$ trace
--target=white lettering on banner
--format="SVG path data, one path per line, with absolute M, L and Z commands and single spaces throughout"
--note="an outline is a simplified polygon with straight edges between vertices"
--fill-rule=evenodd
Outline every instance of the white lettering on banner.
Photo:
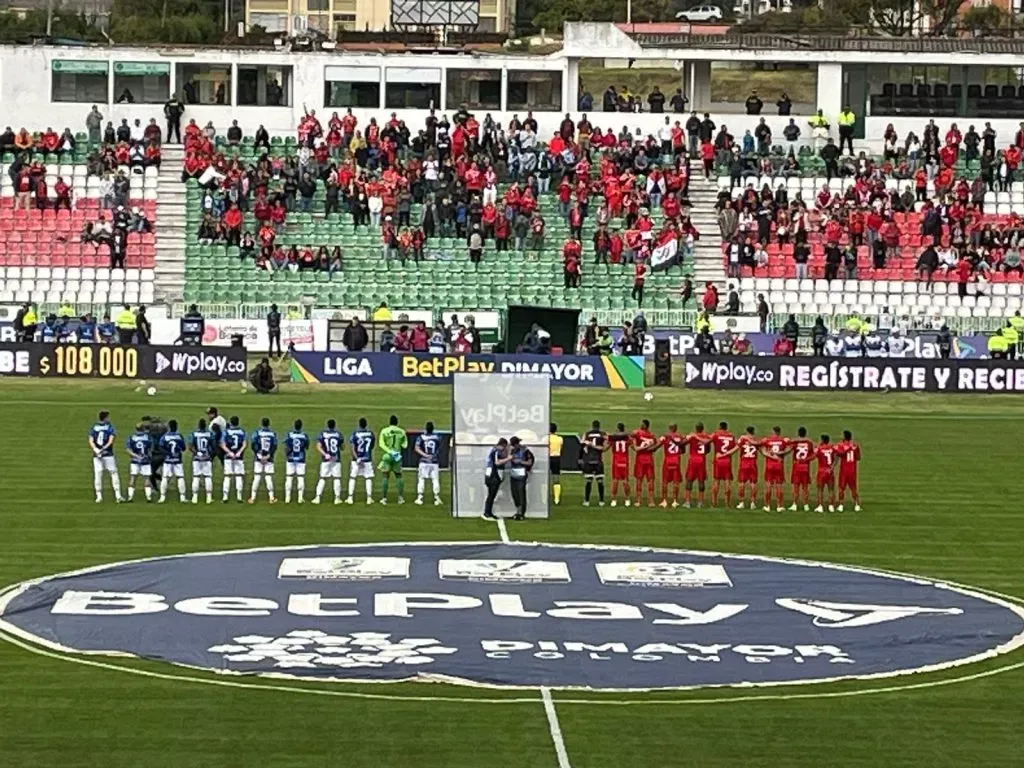
M 549 374 L 554 381 L 595 381 L 594 366 L 588 363 L 536 362 L 530 362 L 510 360 L 499 360 L 498 369 L 501 373 L 534 373 Z
M 231 360 L 226 354 L 204 352 L 192 347 L 192 351 L 172 352 L 170 365 L 173 372 L 191 375 L 200 372 L 216 374 L 218 378 L 223 378 L 225 373 L 245 373 L 245 360 Z M 165 358 L 161 360 L 162 354 L 157 352 L 157 373 L 161 372 L 168 367 Z
M 639 606 L 621 602 L 553 600 L 543 613 L 554 618 L 593 621 L 650 620 L 653 625 L 702 626 L 728 621 L 748 608 L 745 604 L 717 604 L 702 610 L 691 609 L 676 603 L 644 603 Z M 826 629 L 863 627 L 921 615 L 962 615 L 963 609 L 954 608 L 828 602 L 802 598 L 778 598 L 775 602 L 779 607 L 811 617 L 813 626 Z M 148 593 L 67 590 L 57 599 L 50 610 L 53 614 L 111 616 L 156 613 L 169 609 L 164 595 Z M 443 593 L 387 592 L 373 595 L 373 615 L 410 618 L 419 610 L 460 610 L 481 608 L 485 601 L 475 596 Z M 213 616 L 267 616 L 281 607 L 269 598 L 238 596 L 201 596 L 185 598 L 174 603 L 173 608 L 180 613 Z M 361 615 L 356 597 L 328 596 L 318 593 L 290 593 L 286 604 L 288 613 L 301 616 L 352 617 Z M 521 594 L 501 592 L 486 595 L 487 603 L 494 617 L 536 619 L 543 614 L 525 606 Z M 716 647 L 690 643 L 682 647 L 704 655 L 716 655 Z M 672 617 L 666 618 L 644 613 L 641 608 Z
M 143 593 L 69 590 L 64 592 L 51 608 L 51 614 L 68 615 L 103 615 L 112 616 L 157 613 L 168 609 L 164 596 L 150 593 Z
M 481 607 L 482 603 L 480 599 L 470 596 L 433 593 L 379 593 L 375 595 L 375 616 L 413 617 L 412 609 L 444 609 L 455 610 Z
M 21 350 L 13 351 L 5 350 L 0 352 L 0 375 L 21 374 L 31 374 L 30 357 L 29 352 L 25 350 Z
M 676 617 L 675 619 L 653 619 L 654 624 L 686 626 L 704 625 L 726 620 L 746 610 L 749 606 L 745 604 L 719 604 L 706 611 L 696 611 L 686 608 L 675 603 L 644 603 L 644 606 Z
M 360 611 L 343 609 L 337 610 L 331 610 L 328 606 L 337 605 L 356 605 L 357 598 L 325 598 L 321 593 L 309 593 L 307 594 L 293 594 L 289 596 L 288 605 L 288 612 L 295 615 L 319 617 L 351 617 L 360 615 Z
M 697 663 L 707 662 L 721 663 L 724 651 L 739 656 L 750 664 L 791 663 L 802 664 L 815 659 L 831 664 L 851 664 L 855 661 L 838 646 L 797 645 L 792 648 L 771 644 L 723 644 L 701 645 L 690 643 L 651 642 L 632 647 L 625 643 L 610 641 L 600 643 L 540 641 L 533 643 L 527 641 L 486 639 L 481 641 L 481 649 L 487 658 L 498 660 L 510 659 L 515 654 L 528 651 L 533 658 L 543 660 L 557 660 L 573 654 L 585 654 L 588 659 L 596 661 L 610 660 L 613 655 L 630 656 L 634 661 L 654 662 L 672 658 L 685 657 L 686 661 Z
M 263 598 L 241 597 L 211 597 L 191 598 L 179 601 L 174 606 L 175 610 L 183 613 L 201 616 L 268 616 L 280 606 L 273 600 Z
M 490 403 L 484 408 L 461 408 L 459 413 L 462 419 L 462 423 L 469 428 L 473 428 L 483 425 L 491 425 L 496 431 L 501 431 L 506 428 L 516 429 L 522 426 L 533 425 L 541 431 L 537 434 L 545 434 L 548 426 L 545 407 L 541 403 L 528 408 L 496 403 Z
M 629 604 L 616 602 L 586 601 L 556 601 L 552 601 L 556 607 L 546 611 L 547 615 L 556 618 L 599 620 L 643 620 L 643 615 L 639 608 Z
M 373 367 L 369 359 L 365 357 L 358 357 L 326 356 L 323 360 L 323 374 L 327 376 L 370 377 L 374 375 Z
M 0 342 L 5 343 L 15 342 L 16 338 L 16 334 L 14 326 L 8 322 L 4 324 L 0 324 Z

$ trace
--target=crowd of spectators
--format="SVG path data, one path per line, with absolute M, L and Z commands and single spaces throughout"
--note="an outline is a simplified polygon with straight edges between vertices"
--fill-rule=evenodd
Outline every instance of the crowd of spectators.
M 683 92 L 681 88 L 677 88 L 673 94 L 667 97 L 656 84 L 646 96 L 638 93 L 632 93 L 628 87 L 609 85 L 601 96 L 600 112 L 639 113 L 646 112 L 658 114 L 668 111 L 678 114 L 685 113 L 690 100 Z M 760 115 L 765 105 L 757 90 L 752 90 L 743 104 L 747 115 Z M 589 112 L 595 110 L 595 98 L 587 88 L 581 86 L 577 106 L 580 112 Z M 785 116 L 791 114 L 793 103 L 787 92 L 781 91 L 775 103 L 778 115 Z
M 933 119 L 925 125 L 920 139 L 912 133 L 901 139 L 891 124 L 885 131 L 883 155 L 875 158 L 862 151 L 855 157 L 840 159 L 832 139 L 819 153 L 824 161 L 826 182 L 809 201 L 786 185 L 787 169 L 763 154 L 771 135 L 754 148 L 756 171 L 778 180 L 777 186 L 745 184 L 751 160 L 749 144 L 740 150 L 728 134 L 719 145 L 730 154 L 731 189 L 722 189 L 716 206 L 727 272 L 731 277 L 767 271 L 778 258 L 792 264 L 796 278 L 853 279 L 860 277 L 917 277 L 930 287 L 936 278 L 956 281 L 959 295 L 986 294 L 990 280 L 1024 276 L 1020 249 L 1024 243 L 1024 223 L 1016 213 L 998 215 L 986 202 L 989 192 L 1009 190 L 1024 151 L 1024 123 L 1009 144 L 999 148 L 996 132 L 988 122 L 980 134 L 972 124 L 964 134 L 954 122 L 943 135 Z M 791 153 L 784 163 L 796 164 Z
M 281 249 L 275 240 L 294 212 L 311 212 L 322 183 L 325 215 L 346 214 L 355 226 L 379 234 L 383 259 L 418 260 L 434 238 L 453 238 L 464 242 L 470 261 L 479 264 L 489 243 L 498 251 L 518 251 L 528 260 L 544 256 L 547 224 L 537 205 L 540 195 L 553 194 L 571 236 L 561 247 L 567 288 L 582 283 L 584 228 L 591 228 L 594 260 L 606 263 L 647 263 L 655 246 L 675 237 L 685 258 L 699 234 L 688 217 L 689 160 L 682 125 L 667 123 L 661 137 L 635 137 L 626 126 L 617 136 L 611 127 L 603 132 L 583 115 L 578 123 L 566 115 L 557 132 L 544 143 L 537 138 L 537 121 L 530 112 L 521 120 L 515 115 L 506 127 L 496 123 L 488 113 L 481 122 L 464 108 L 449 119 L 432 111 L 416 134 L 393 113 L 383 124 L 372 118 L 362 127 L 353 112 L 333 113 L 324 125 L 314 111 L 307 112 L 298 127 L 298 151 L 291 157 L 272 152 L 267 131 L 260 125 L 252 140 L 257 159 L 248 163 L 219 144 L 212 124 L 201 129 L 192 119 L 184 130 L 185 154 L 182 180 L 195 179 L 202 188 L 202 219 L 197 234 L 201 242 L 239 246 L 258 268 L 323 269 L 318 248 Z M 241 144 L 244 135 L 236 120 L 224 136 L 228 146 Z M 635 289 L 650 269 L 634 268 L 634 296 L 641 300 Z M 247 211 L 256 219 L 255 232 L 243 227 Z

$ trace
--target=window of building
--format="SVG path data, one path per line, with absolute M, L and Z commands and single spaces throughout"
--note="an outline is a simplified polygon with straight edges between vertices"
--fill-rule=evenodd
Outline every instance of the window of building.
M 104 61 L 70 60 L 53 60 L 51 64 L 52 80 L 52 101 L 56 102 L 105 103 L 109 101 L 108 75 L 109 63 Z
M 334 26 L 337 31 L 356 31 L 356 13 L 334 13 Z
M 158 62 L 115 62 L 113 66 L 114 74 L 114 103 L 123 103 L 161 104 L 167 101 L 170 95 L 170 64 Z
M 446 74 L 446 103 L 448 109 L 456 109 L 463 105 L 473 109 L 484 109 L 499 110 L 501 102 L 501 70 L 461 69 L 447 69 Z
M 292 66 L 240 65 L 237 72 L 237 104 L 243 106 L 257 106 L 286 107 L 291 106 L 292 88 Z
M 380 107 L 380 89 L 381 71 L 379 67 L 339 66 L 326 66 L 325 71 L 324 94 L 324 106 L 332 108 L 362 107 L 375 109 Z
M 562 72 L 509 70 L 508 75 L 508 83 L 507 110 L 562 111 Z
M 231 105 L 232 83 L 231 65 L 223 64 L 204 64 L 182 63 L 176 65 L 176 80 L 182 101 L 186 104 Z
M 440 107 L 441 70 L 437 68 L 415 67 L 388 67 L 386 70 L 385 107 L 389 109 L 425 109 Z
M 325 12 L 330 10 L 330 0 L 306 0 L 307 10 L 311 12 Z
M 494 33 L 498 31 L 498 21 L 496 17 L 492 16 L 485 16 L 481 15 L 478 20 L 476 31 L 482 33 Z
M 249 17 L 249 23 L 250 27 L 258 26 L 271 33 L 286 32 L 287 28 L 288 16 L 285 14 L 266 12 L 250 12 Z

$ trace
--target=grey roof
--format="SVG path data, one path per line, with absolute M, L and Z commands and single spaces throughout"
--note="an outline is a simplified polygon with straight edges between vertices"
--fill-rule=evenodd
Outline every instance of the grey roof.
M 819 36 L 792 34 L 738 34 L 716 35 L 699 34 L 635 32 L 628 35 L 644 48 L 684 48 L 733 49 L 886 52 L 909 53 L 937 53 L 1024 54 L 1024 39 L 1002 38 L 944 38 L 922 37 L 848 36 Z

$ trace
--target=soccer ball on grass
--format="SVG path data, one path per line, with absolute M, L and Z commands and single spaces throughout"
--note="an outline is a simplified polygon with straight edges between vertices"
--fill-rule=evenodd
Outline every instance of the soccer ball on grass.
M 649 391 L 644 393 L 644 400 L 649 402 L 653 400 L 655 395 L 651 392 Z

